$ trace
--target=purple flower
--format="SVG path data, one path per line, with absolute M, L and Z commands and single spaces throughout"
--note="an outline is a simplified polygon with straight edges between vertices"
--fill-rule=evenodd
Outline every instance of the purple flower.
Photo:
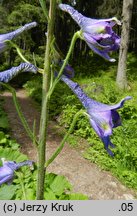
M 74 73 L 75 73 L 73 68 L 72 68 L 70 64 L 67 64 L 64 69 L 63 74 L 69 78 L 73 78 L 74 77 Z M 58 63 L 60 67 L 62 66 L 64 61 L 62 60 L 60 60 L 59 63 Z
M 4 166 L 0 167 L 0 185 L 4 184 L 2 183 L 6 183 L 10 184 L 13 180 L 14 176 L 14 171 L 20 168 L 20 167 L 28 165 L 28 166 L 32 166 L 34 162 L 29 160 L 23 162 L 17 163 L 14 161 L 6 161 L 2 158 L 3 165 Z
M 89 117 L 90 123 L 93 128 L 104 144 L 104 146 L 110 156 L 113 156 L 113 154 L 109 148 L 109 146 L 112 147 L 114 147 L 110 140 L 110 135 L 112 135 L 112 129 L 121 125 L 121 119 L 117 111 L 117 109 L 121 108 L 124 104 L 125 101 L 131 99 L 131 98 L 132 97 L 128 96 L 123 99 L 117 104 L 113 105 L 109 105 L 98 102 L 88 97 L 83 91 L 78 84 L 74 82 L 65 76 L 63 75 L 62 74 L 61 79 L 62 81 L 66 83 L 69 87 L 79 99 L 89 115 Z
M 20 73 L 25 72 L 31 72 L 35 73 L 39 70 L 32 64 L 28 63 L 21 63 L 20 65 L 16 67 L 12 67 L 11 69 L 1 72 L 0 73 L 0 82 L 8 83 L 6 82 L 8 82 L 13 78 Z
M 120 45 L 120 38 L 112 29 L 112 27 L 116 24 L 120 25 L 121 24 L 119 20 L 118 21 L 116 17 L 105 19 L 95 19 L 87 18 L 77 11 L 72 7 L 66 4 L 59 4 L 60 9 L 61 9 L 66 12 L 68 12 L 71 16 L 77 23 L 80 27 L 82 31 L 82 39 L 84 39 L 90 48 L 96 53 L 107 60 L 111 62 L 112 62 L 116 61 L 108 55 L 109 52 L 114 51 L 118 49 Z
M 32 28 L 36 26 L 38 24 L 35 22 L 31 22 L 33 23 L 29 23 L 18 29 L 12 32 L 0 35 L 0 53 L 1 53 L 5 50 L 7 46 L 5 42 L 7 40 L 11 40 L 19 35 L 23 32 Z
M 74 76 L 75 71 L 74 70 L 70 64 L 67 64 L 64 69 L 63 74 L 64 75 L 68 77 L 69 78 L 73 78 Z M 60 70 L 61 66 L 62 66 L 64 61 L 63 60 L 59 60 L 56 64 L 57 69 Z M 57 78 L 58 73 L 56 70 L 54 73 L 55 78 L 56 76 Z M 58 67 L 59 65 L 59 69 Z

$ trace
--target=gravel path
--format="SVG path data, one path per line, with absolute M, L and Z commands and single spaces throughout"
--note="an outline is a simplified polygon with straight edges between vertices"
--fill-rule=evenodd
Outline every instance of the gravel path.
M 83 193 L 88 195 L 90 199 L 100 200 L 109 199 L 122 199 L 127 200 L 134 199 L 135 193 L 133 190 L 130 190 L 120 183 L 116 178 L 112 176 L 109 172 L 103 171 L 96 165 L 90 162 L 82 157 L 82 152 L 75 149 L 71 147 L 66 143 L 65 147 L 61 153 L 49 167 L 47 171 L 52 172 L 66 176 L 73 186 L 75 192 Z M 13 104 L 11 94 L 6 92 L 1 96 L 5 98 L 5 109 L 8 114 L 10 125 L 12 125 L 11 131 L 12 135 L 21 145 L 21 149 L 23 153 L 27 154 L 30 159 L 37 161 L 37 154 L 36 150 L 32 144 L 30 140 L 25 133 L 24 128 L 23 128 L 17 115 Z M 27 97 L 25 91 L 20 88 L 17 92 L 17 96 L 21 105 L 23 111 L 30 125 L 33 125 L 34 118 L 36 120 L 37 130 L 38 132 L 38 125 L 40 114 L 37 109 L 35 103 L 31 99 Z M 48 135 L 47 150 L 47 156 L 51 155 L 60 143 L 61 139 L 60 135 L 58 134 L 58 130 L 55 129 L 56 123 L 54 122 L 50 122 Z

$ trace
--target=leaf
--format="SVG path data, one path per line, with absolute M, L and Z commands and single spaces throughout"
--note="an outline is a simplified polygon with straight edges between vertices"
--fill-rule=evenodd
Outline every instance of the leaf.
M 17 162 L 21 162 L 25 160 L 27 160 L 27 156 L 21 153 L 17 150 L 16 151 L 11 149 L 12 148 L 6 148 L 0 147 L 0 156 L 1 158 L 5 158 L 7 160 L 16 161 Z
M 0 200 L 11 200 L 13 197 L 16 191 L 16 186 L 12 185 L 8 186 L 10 185 L 3 185 L 0 189 Z
M 34 192 L 36 191 L 32 190 L 34 189 L 28 188 L 26 192 L 27 201 L 28 200 L 35 200 L 35 196 Z
M 3 133 L 5 132 L 0 131 L 0 144 L 4 144 L 7 143 L 7 138 L 5 134 Z
M 5 116 L 0 116 L 0 128 L 7 129 L 9 127 L 7 117 Z
M 44 194 L 44 199 L 47 200 L 57 200 L 56 196 L 55 195 L 52 190 L 49 189 L 48 188 Z
M 88 196 L 87 196 L 83 194 L 78 194 L 80 193 L 77 194 L 73 193 L 75 194 L 70 194 L 69 197 L 70 200 L 88 200 Z
M 47 184 L 50 188 L 50 186 L 54 180 L 57 175 L 53 173 L 49 173 L 47 174 L 46 175 L 46 186 Z
M 71 184 L 69 183 L 67 179 L 63 176 L 56 176 L 54 180 L 50 186 L 51 189 L 55 195 L 60 196 L 63 192 L 67 190 L 71 190 L 72 188 Z

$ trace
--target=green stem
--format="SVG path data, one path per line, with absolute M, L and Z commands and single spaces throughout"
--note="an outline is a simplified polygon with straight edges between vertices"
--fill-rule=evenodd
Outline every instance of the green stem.
M 23 55 L 21 52 L 20 48 L 14 43 L 12 41 L 8 40 L 4 41 L 8 43 L 9 43 L 12 48 L 13 46 L 16 50 L 18 54 L 23 61 L 27 63 L 30 63 Z
M 39 0 L 39 2 L 43 11 L 44 14 L 47 20 L 48 20 L 48 13 L 46 5 L 46 0 Z
M 0 84 L 7 88 L 12 94 L 14 104 L 19 117 L 22 123 L 22 124 L 28 135 L 33 142 L 37 147 L 37 141 L 35 137 L 34 138 L 33 133 L 30 128 L 21 110 L 21 108 L 19 102 L 18 102 L 15 89 L 13 88 L 9 85 L 5 83 L 1 83 L 0 81 Z M 34 141 L 35 139 L 35 143 Z
M 10 44 L 10 46 L 15 48 L 17 52 L 20 57 L 24 62 L 32 64 L 24 57 L 24 56 L 21 51 L 21 50 L 16 44 L 9 40 L 4 41 Z M 38 72 L 43 74 L 43 72 L 44 70 L 40 68 L 38 68 Z M 34 54 L 33 52 L 33 57 L 35 66 L 36 66 L 36 62 L 34 58 Z
M 51 44 L 53 40 L 54 36 L 54 24 L 56 5 L 56 0 L 50 0 L 50 4 L 49 15 L 48 24 L 47 39 L 45 55 L 44 66 L 43 80 L 42 93 L 42 106 L 40 123 L 39 138 L 38 160 L 38 171 L 37 190 L 37 198 L 38 200 L 42 200 L 44 197 L 44 189 L 45 175 L 46 173 L 45 168 L 46 154 L 45 156 L 46 150 L 47 132 L 48 118 L 49 102 L 48 93 L 50 85 L 50 78 L 51 80 L 50 73 L 50 67 L 52 59 L 51 58 Z
M 74 128 L 75 125 L 80 115 L 84 115 L 86 116 L 88 115 L 84 112 L 86 111 L 81 110 L 77 113 L 76 113 L 74 117 L 70 127 L 68 131 L 62 141 L 60 145 L 53 154 L 49 160 L 47 160 L 45 167 L 46 165 L 46 169 L 55 159 L 59 154 L 63 148 L 66 141 L 69 135 L 73 132 Z
M 20 182 L 21 187 L 23 195 L 23 199 L 26 200 L 27 200 L 26 192 L 24 184 L 23 174 L 19 172 L 15 172 L 17 175 Z
M 21 187 L 23 192 L 24 200 L 28 200 L 27 199 L 26 193 L 23 181 L 20 181 Z
M 50 97 L 52 94 L 56 86 L 60 79 L 61 75 L 62 75 L 66 65 L 67 65 L 69 59 L 73 51 L 76 41 L 80 36 L 80 33 L 82 32 L 78 31 L 73 35 L 71 42 L 68 52 L 61 68 L 56 79 L 55 79 L 51 89 L 50 90 L 48 96 Z

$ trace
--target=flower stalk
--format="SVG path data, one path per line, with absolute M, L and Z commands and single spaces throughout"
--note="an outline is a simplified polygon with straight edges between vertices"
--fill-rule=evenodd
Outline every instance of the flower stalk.
M 26 118 L 25 118 L 23 113 L 22 112 L 19 102 L 18 102 L 15 89 L 13 88 L 9 85 L 5 83 L 0 82 L 0 85 L 4 86 L 4 87 L 10 91 L 12 95 L 14 104 L 19 117 L 21 121 L 23 126 L 31 140 L 35 145 L 37 147 L 38 145 L 36 137 L 34 137 L 34 135 L 26 120 Z
M 66 141 L 69 136 L 73 131 L 77 121 L 79 117 L 79 116 L 83 115 L 87 117 L 88 117 L 86 112 L 84 110 L 80 110 L 80 111 L 76 113 L 74 117 L 70 127 L 68 131 L 64 137 L 60 145 L 55 151 L 49 160 L 47 160 L 45 167 L 46 165 L 46 169 L 55 159 L 60 153 L 62 150 L 64 146 Z
M 65 59 L 59 72 L 58 75 L 54 81 L 52 87 L 51 86 L 49 93 L 48 92 L 49 99 L 52 94 L 54 90 L 62 75 L 66 65 L 67 65 L 69 59 L 73 51 L 76 41 L 80 36 L 80 32 L 82 31 L 76 31 L 78 32 L 74 33 L 74 35 L 73 35 L 69 49 Z

